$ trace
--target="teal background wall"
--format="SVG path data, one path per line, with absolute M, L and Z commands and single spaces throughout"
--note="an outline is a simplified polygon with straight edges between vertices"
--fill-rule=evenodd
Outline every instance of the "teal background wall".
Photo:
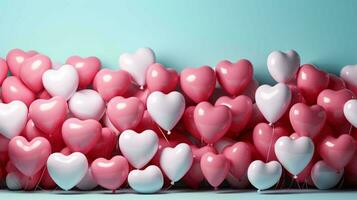
M 121 52 L 133 51 L 139 47 L 152 47 L 155 51 L 159 62 L 180 70 L 187 66 L 197 67 L 203 65 L 215 66 L 220 60 L 225 59 L 235 60 L 243 58 L 250 59 L 254 64 L 256 77 L 263 82 L 272 82 L 266 67 L 266 58 L 271 50 L 285 50 L 294 49 L 298 51 L 302 58 L 302 62 L 311 62 L 322 68 L 334 73 L 338 73 L 341 67 L 347 64 L 357 63 L 357 0 L 351 0 L 201 0 L 114 0 L 110 1 L 100 0 L 63 0 L 59 1 L 33 0 L 0 0 L 0 56 L 4 57 L 11 48 L 34 49 L 48 55 L 55 61 L 64 62 L 68 56 L 75 54 L 83 56 L 95 55 L 102 59 L 104 67 L 117 68 L 117 60 Z

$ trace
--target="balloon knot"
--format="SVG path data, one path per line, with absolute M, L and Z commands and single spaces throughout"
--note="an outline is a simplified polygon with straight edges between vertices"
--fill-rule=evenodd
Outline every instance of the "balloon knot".
M 172 181 L 170 183 L 171 185 L 175 185 L 173 184 L 176 182 Z
M 294 175 L 293 178 L 296 179 L 299 177 L 296 175 Z
M 144 86 L 142 84 L 140 87 L 140 90 L 143 90 L 144 88 Z
M 167 135 L 170 135 L 171 133 L 170 129 L 168 132 L 167 130 Z

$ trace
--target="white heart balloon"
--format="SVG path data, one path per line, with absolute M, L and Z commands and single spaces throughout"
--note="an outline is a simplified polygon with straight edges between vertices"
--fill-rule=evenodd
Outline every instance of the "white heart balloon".
M 277 82 L 286 83 L 290 81 L 290 80 L 294 80 L 296 77 L 297 72 L 300 66 L 300 57 L 296 51 L 292 50 L 290 50 L 285 53 L 280 51 L 274 51 L 270 53 L 267 60 L 267 64 L 269 72 L 275 81 L 276 80 Z
M 281 176 L 282 172 L 282 168 L 279 162 L 275 161 L 271 161 L 267 163 L 265 163 L 259 160 L 254 160 L 249 166 L 247 172 L 248 179 L 251 184 L 259 190 L 264 190 L 269 188 L 275 185 L 279 180 Z
M 50 155 L 47 161 L 47 167 L 49 174 L 53 180 L 58 186 L 64 190 L 69 190 L 77 185 L 83 178 L 86 174 L 88 170 L 88 163 L 87 159 L 84 154 L 79 152 L 75 152 L 67 156 L 61 153 L 54 153 Z
M 70 98 L 69 103 L 69 108 L 72 114 L 76 117 L 82 120 L 91 119 L 100 120 L 103 115 L 105 111 L 105 103 L 99 93 L 93 90 L 89 89 L 85 89 L 77 92 Z
M 348 65 L 342 68 L 340 72 L 340 77 L 349 84 L 355 87 L 357 87 L 357 64 L 355 65 Z
M 190 168 L 192 164 L 193 160 L 193 155 L 190 146 L 185 143 L 179 143 L 175 148 L 167 147 L 163 149 L 161 155 L 160 160 L 160 164 L 161 168 L 168 178 L 172 181 L 171 184 L 173 184 L 182 178 L 187 172 Z
M 185 110 L 185 100 L 182 94 L 178 92 L 174 91 L 169 93 L 170 94 L 165 94 L 159 91 L 155 91 L 148 96 L 147 103 L 147 109 L 150 115 L 157 124 L 164 129 L 170 134 L 170 130 L 176 125 L 182 116 Z
M 122 132 L 119 138 L 119 146 L 122 153 L 127 159 L 130 164 L 137 169 L 139 169 L 143 167 L 153 158 L 157 151 L 158 147 L 158 138 L 155 132 L 151 130 L 146 130 L 139 134 L 132 130 L 126 130 Z
M 83 178 L 82 177 L 81 181 L 75 186 L 80 190 L 86 191 L 91 190 L 97 187 L 98 185 L 94 179 L 91 171 L 91 168 L 88 168 L 87 172 Z
M 314 146 L 313 142 L 310 137 L 303 136 L 296 139 L 293 139 L 287 136 L 282 136 L 276 141 L 275 146 L 275 153 L 278 159 L 285 169 L 289 172 L 296 177 L 308 164 L 311 160 L 314 153 Z
M 154 165 L 149 166 L 143 170 L 133 170 L 129 173 L 128 178 L 128 183 L 133 190 L 140 193 L 154 193 L 159 191 L 162 187 L 164 183 L 163 175 L 161 171 L 158 167 Z
M 314 164 L 314 165 L 311 170 L 311 178 L 315 186 L 319 189 L 329 189 L 335 187 L 341 179 L 343 175 L 344 171 L 342 168 L 342 171 L 338 171 L 335 169 L 329 166 L 323 161 L 321 160 Z
M 356 99 L 352 99 L 348 101 L 344 104 L 344 107 L 343 111 L 346 118 L 356 129 L 357 127 L 357 101 Z
M 7 104 L 1 103 L 0 104 L 0 134 L 9 139 L 10 139 L 16 136 L 20 135 L 20 134 L 24 128 L 27 122 L 28 110 L 27 106 L 21 101 L 16 100 Z
M 152 49 L 148 48 L 139 48 L 136 52 L 132 54 L 126 53 L 121 54 L 119 58 L 119 64 L 120 68 L 128 72 L 133 78 L 136 82 L 136 83 L 142 87 L 145 85 L 146 81 L 146 72 L 148 67 L 152 64 L 156 62 L 155 59 L 155 55 Z
M 61 96 L 65 98 L 67 100 L 74 94 L 78 87 L 79 82 L 79 78 L 76 69 L 71 65 L 66 64 L 57 69 L 50 69 L 44 72 L 42 76 L 42 80 L 44 87 L 48 93 L 52 96 Z
M 265 118 L 265 119 L 271 123 L 274 123 L 280 119 L 288 108 L 290 104 L 292 96 L 291 92 L 288 86 L 282 83 L 279 83 L 272 87 L 268 85 L 263 85 L 258 88 L 257 89 L 255 95 L 256 104 L 261 112 Z

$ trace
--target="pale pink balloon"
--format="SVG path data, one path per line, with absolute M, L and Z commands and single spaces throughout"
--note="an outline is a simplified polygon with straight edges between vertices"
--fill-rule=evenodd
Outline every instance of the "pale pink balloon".
M 35 94 L 21 82 L 21 80 L 15 76 L 8 76 L 4 81 L 2 85 L 1 91 L 2 93 L 2 100 L 6 103 L 10 103 L 10 102 L 15 100 L 19 100 L 23 102 L 28 106 L 35 100 Z
M 68 111 L 68 106 L 66 101 L 63 97 L 59 96 L 55 96 L 48 100 L 42 99 L 35 100 L 30 106 L 29 111 L 29 116 L 32 120 L 36 127 L 46 134 L 48 135 L 52 135 L 55 131 L 59 129 L 63 123 L 67 115 Z
M 131 84 L 131 77 L 129 73 L 123 70 L 119 70 L 101 69 L 95 76 L 95 77 L 93 81 L 93 87 L 102 97 L 106 102 L 110 101 L 113 97 L 117 96 L 121 96 L 125 94 L 125 93 L 129 88 Z
M 65 121 L 62 126 L 62 136 L 65 143 L 73 152 L 80 152 L 85 154 L 89 152 L 97 143 L 100 140 L 102 128 L 101 124 L 97 121 L 92 119 L 84 120 L 80 120 L 76 118 L 70 118 Z
M 160 91 L 167 94 L 176 89 L 179 80 L 179 76 L 177 72 L 173 69 L 166 68 L 162 65 L 158 63 L 157 63 L 150 65 L 146 73 L 146 81 L 147 87 L 151 92 L 156 91 Z
M 98 184 L 104 188 L 112 190 L 114 194 L 116 189 L 120 187 L 126 180 L 129 172 L 129 165 L 127 160 L 122 156 L 114 156 L 112 159 L 108 160 L 103 158 L 99 158 L 94 161 L 91 165 L 91 168 L 93 177 Z
M 197 103 L 208 100 L 212 94 L 215 88 L 216 84 L 216 78 L 214 70 L 208 66 L 203 66 L 199 68 L 186 68 L 181 72 L 180 77 L 180 85 L 184 93 L 185 94 L 192 100 L 196 103 Z
M 238 142 L 224 149 L 223 154 L 229 161 L 230 163 L 230 172 L 234 177 L 239 178 L 244 176 L 247 172 L 247 170 L 249 166 L 252 161 L 252 155 L 251 148 L 249 144 L 245 142 Z
M 329 73 L 329 82 L 328 89 L 337 90 L 345 89 L 346 88 L 346 84 L 343 79 L 333 74 Z
M 202 172 L 208 183 L 216 189 L 224 180 L 228 174 L 230 166 L 229 162 L 224 155 L 220 154 L 217 154 L 209 152 L 204 154 L 201 158 L 201 162 L 200 164 Z
M 110 100 L 107 106 L 107 113 L 109 118 L 111 122 L 119 131 L 123 131 L 127 129 L 134 129 L 140 122 L 143 116 L 145 110 L 144 105 L 138 98 L 134 97 L 127 98 L 119 97 L 114 97 L 114 98 Z
M 47 139 L 40 137 L 35 138 L 29 142 L 22 136 L 16 136 L 10 140 L 9 145 L 9 158 L 19 171 L 25 175 L 30 177 L 34 175 L 41 170 L 46 163 L 48 157 L 51 153 L 51 146 Z
M 79 56 L 72 56 L 67 59 L 66 64 L 69 64 L 73 66 L 77 71 L 79 78 L 79 87 L 80 89 L 84 89 L 91 85 L 94 78 L 99 70 L 100 70 L 101 64 L 100 60 L 96 57 L 93 56 L 89 57 L 83 58 Z
M 209 102 L 200 102 L 196 107 L 194 111 L 194 120 L 197 128 L 202 138 L 206 143 L 210 144 L 214 143 L 224 136 L 230 127 L 231 126 L 232 116 L 231 112 L 227 106 L 220 105 L 216 106 L 212 106 Z
M 12 75 L 19 77 L 20 71 L 21 66 L 24 61 L 29 58 L 39 53 L 36 53 L 38 52 L 32 50 L 27 52 L 24 51 L 20 49 L 12 49 L 7 55 L 6 60 L 9 68 Z
M 19 75 L 23 83 L 30 89 L 35 93 L 37 93 L 43 90 L 42 76 L 45 71 L 52 68 L 52 63 L 49 57 L 45 55 L 39 54 L 36 55 L 31 57 L 25 60 L 21 66 L 20 73 Z
M 117 142 L 117 138 L 114 132 L 108 128 L 104 127 L 106 128 L 102 128 L 101 132 L 101 136 L 100 139 L 90 151 L 87 155 L 88 159 L 93 159 L 101 157 L 106 158 L 110 158 L 113 151 L 116 146 Z
M 182 119 L 185 129 L 194 137 L 199 140 L 201 140 L 201 136 L 198 130 L 194 121 L 194 114 L 195 106 L 190 106 L 186 108 L 184 113 L 182 117 Z
M 226 92 L 233 96 L 236 96 L 241 94 L 246 88 L 251 81 L 253 77 L 253 67 L 250 61 L 245 59 L 243 59 L 236 62 L 237 63 L 232 63 L 229 61 L 225 60 L 218 63 L 216 67 L 216 73 L 218 81 L 223 88 L 224 88 Z
M 8 67 L 6 61 L 4 59 L 0 58 L 0 87 L 7 76 L 8 74 Z

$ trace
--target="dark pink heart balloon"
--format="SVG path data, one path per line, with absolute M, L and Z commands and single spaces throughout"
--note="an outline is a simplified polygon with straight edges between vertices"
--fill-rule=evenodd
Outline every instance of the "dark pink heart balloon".
M 194 137 L 199 140 L 201 140 L 201 136 L 198 130 L 194 121 L 194 114 L 195 106 L 190 106 L 186 108 L 182 118 L 185 129 Z
M 146 75 L 146 79 L 147 87 L 151 92 L 156 91 L 160 91 L 167 94 L 176 89 L 179 80 L 179 76 L 175 70 L 173 69 L 167 69 L 162 65 L 158 63 L 155 63 L 150 66 L 147 70 Z
M 91 159 L 102 157 L 103 158 L 107 158 L 111 157 L 111 155 L 115 147 L 117 142 L 117 138 L 114 132 L 112 131 L 108 128 L 102 128 L 101 132 L 101 136 L 100 139 L 86 156 Z
M 329 75 L 325 72 L 318 69 L 313 65 L 309 64 L 304 64 L 300 69 L 298 73 L 297 84 L 297 85 L 308 104 L 316 104 L 316 101 L 317 97 L 321 91 L 327 88 L 329 83 Z
M 301 103 L 297 103 L 291 107 L 289 114 L 290 121 L 293 128 L 294 128 L 295 132 L 301 136 L 307 136 L 313 138 L 318 134 L 319 134 L 323 127 L 325 123 L 326 119 L 326 113 L 322 106 L 317 105 L 309 106 L 305 104 Z
M 12 75 L 19 77 L 20 71 L 21 66 L 24 61 L 29 58 L 37 54 L 39 54 L 35 51 L 30 51 L 26 52 L 20 49 L 14 49 L 10 51 L 9 52 L 7 55 L 6 60 L 11 73 L 12 73 Z
M 48 135 L 53 135 L 54 132 L 60 128 L 64 121 L 67 115 L 68 111 L 68 106 L 66 101 L 63 97 L 59 96 L 55 96 L 48 100 L 42 99 L 35 100 L 30 106 L 29 111 L 29 116 L 32 120 L 36 127 L 38 128 L 43 132 Z
M 15 76 L 9 76 L 3 82 L 1 91 L 2 93 L 2 100 L 6 103 L 10 103 L 10 102 L 15 100 L 19 100 L 23 102 L 28 106 L 35 100 L 35 94 L 21 82 L 21 80 Z
M 348 185 L 357 185 L 357 150 L 349 163 L 348 163 L 344 169 L 344 173 L 345 179 Z
M 217 188 L 224 180 L 229 172 L 230 164 L 229 162 L 224 155 L 220 154 L 217 154 L 209 152 L 204 154 L 201 158 L 201 164 L 200 162 L 202 172 L 204 176 L 210 185 L 217 189 Z
M 6 61 L 4 59 L 0 58 L 0 85 L 2 85 L 3 81 L 4 81 L 8 74 L 8 67 Z
M 31 57 L 25 60 L 21 66 L 20 73 L 19 75 L 24 84 L 35 93 L 37 93 L 43 90 L 42 76 L 45 71 L 52 68 L 52 63 L 49 57 L 46 56 L 41 54 L 37 54 L 37 55 Z
M 216 84 L 216 78 L 214 70 L 208 66 L 203 66 L 199 68 L 186 68 L 181 72 L 180 77 L 180 85 L 184 93 L 192 100 L 196 103 L 197 103 L 208 100 L 212 94 L 215 88 Z
M 51 146 L 47 139 L 40 137 L 35 138 L 29 142 L 22 136 L 16 136 L 10 140 L 9 145 L 9 158 L 19 171 L 25 175 L 30 177 L 34 175 L 41 170 L 46 163 L 48 157 L 51 153 Z
M 129 171 L 129 165 L 126 159 L 122 156 L 114 156 L 112 159 L 108 160 L 103 158 L 99 158 L 94 161 L 91 165 L 91 168 L 93 177 L 98 184 L 103 187 L 107 189 L 113 190 L 113 192 L 118 188 L 126 181 Z
M 329 82 L 328 89 L 335 90 L 339 90 L 344 89 L 346 88 L 346 84 L 343 79 L 333 74 L 329 74 Z
M 228 93 L 233 96 L 236 96 L 242 93 L 251 81 L 253 76 L 253 67 L 250 61 L 245 59 L 241 59 L 243 60 L 240 60 L 235 63 L 231 63 L 230 61 L 224 60 L 217 64 L 216 69 L 217 78 L 220 84 L 225 90 Z
M 196 107 L 194 111 L 194 120 L 197 128 L 202 138 L 206 143 L 210 144 L 214 143 L 224 136 L 230 127 L 232 119 L 232 115 L 231 112 L 227 106 L 220 105 L 216 106 L 212 106 L 209 102 L 200 102 Z
M 251 147 L 248 143 L 244 142 L 238 142 L 230 146 L 225 148 L 223 152 L 224 156 L 229 160 L 230 164 L 230 173 L 235 177 L 239 179 L 243 177 L 247 172 L 247 170 L 249 166 L 252 161 L 252 156 Z
M 138 98 L 134 97 L 127 98 L 119 97 L 114 97 L 114 98 L 110 100 L 107 106 L 107 113 L 109 118 L 111 122 L 119 131 L 123 131 L 127 129 L 134 129 L 140 122 L 143 116 L 145 110 L 144 105 Z
M 101 125 L 98 121 L 90 119 L 88 120 L 80 120 L 76 118 L 70 118 L 65 121 L 62 126 L 62 136 L 65 143 L 73 152 L 81 152 L 85 154 L 87 153 L 96 145 L 100 138 L 102 129 Z
M 101 64 L 100 60 L 96 57 L 92 56 L 90 57 L 83 58 L 79 56 L 72 56 L 67 59 L 66 64 L 69 64 L 73 66 L 77 71 L 79 78 L 79 88 L 82 89 L 86 88 L 90 85 L 91 85 L 94 78 L 99 70 L 100 70 Z

